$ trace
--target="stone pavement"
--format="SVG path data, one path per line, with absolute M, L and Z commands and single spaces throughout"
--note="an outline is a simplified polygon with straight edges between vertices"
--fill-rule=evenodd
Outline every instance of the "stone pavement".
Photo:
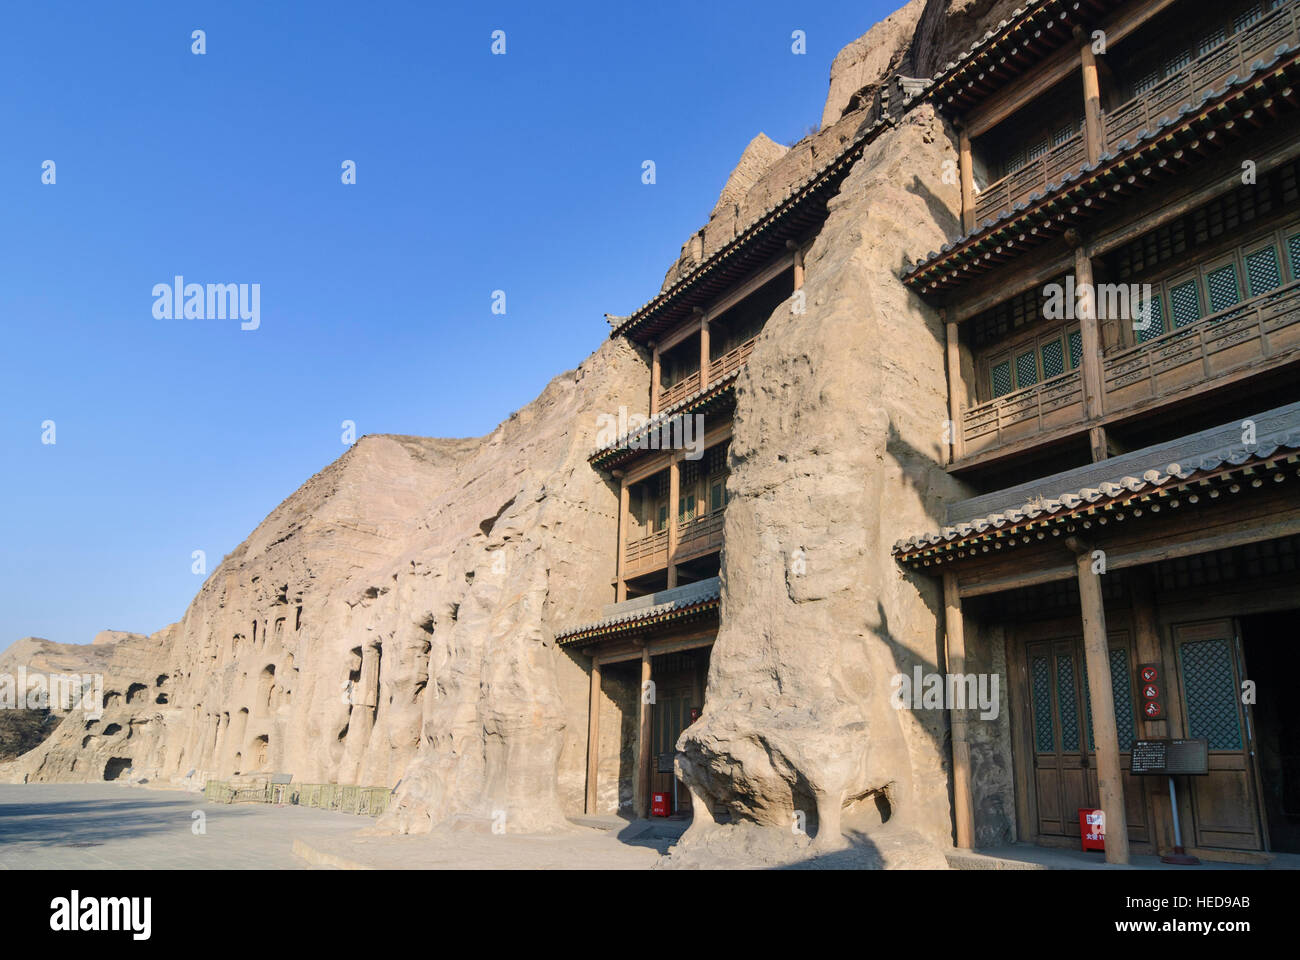
M 305 869 L 310 865 L 291 853 L 295 837 L 313 843 L 352 833 L 374 822 L 368 818 L 307 808 L 205 803 L 203 795 L 109 784 L 0 784 L 0 869 Z M 193 834 L 193 811 L 202 811 L 206 819 L 206 834 Z

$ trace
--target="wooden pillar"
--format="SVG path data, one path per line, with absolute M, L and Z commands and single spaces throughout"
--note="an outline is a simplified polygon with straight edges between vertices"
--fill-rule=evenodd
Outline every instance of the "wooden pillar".
M 1086 158 L 1089 163 L 1096 164 L 1106 147 L 1101 110 L 1100 85 L 1096 59 L 1091 46 L 1093 40 L 1082 30 L 1081 53 L 1081 69 L 1084 98 L 1084 110 L 1085 120 L 1083 133 Z
M 970 234 L 975 228 L 975 200 L 972 151 L 969 135 L 963 126 L 959 131 L 959 158 L 961 197 L 961 216 L 963 233 Z
M 1092 424 L 1089 431 L 1093 462 L 1107 459 L 1108 453 L 1105 429 L 1098 423 L 1104 412 L 1101 342 L 1092 262 L 1084 245 L 1075 236 L 1075 280 L 1082 346 L 1082 381 L 1084 396 L 1085 416 Z M 1079 290 L 1088 290 L 1087 296 L 1079 296 Z
M 641 669 L 641 681 L 638 698 L 639 708 L 639 717 L 637 739 L 637 763 L 634 773 L 634 814 L 639 819 L 645 819 L 649 814 L 649 793 L 651 762 L 651 705 L 650 701 L 651 665 L 650 647 L 645 644 L 642 648 Z
M 963 456 L 964 446 L 962 427 L 962 415 L 965 405 L 966 394 L 961 366 L 958 324 L 946 321 L 946 311 L 941 309 L 940 313 L 945 323 L 947 345 L 946 349 L 948 388 L 948 407 L 950 426 L 949 464 Z
M 1135 650 L 1138 664 L 1153 663 L 1161 665 L 1161 677 L 1168 675 L 1163 667 L 1160 632 L 1155 597 L 1155 580 L 1153 567 L 1139 566 L 1126 571 L 1130 591 Z M 1167 791 L 1161 778 L 1143 778 L 1147 783 L 1153 814 L 1152 837 L 1158 852 L 1172 852 L 1174 846 L 1172 812 Z M 1138 715 L 1138 738 L 1163 739 L 1169 737 L 1169 722 L 1164 718 L 1150 720 Z M 1170 704 L 1168 684 L 1162 680 L 1166 709 Z
M 617 526 L 616 593 L 616 602 L 623 602 L 626 598 L 626 583 L 624 574 L 626 561 L 626 542 L 630 532 L 630 523 L 629 502 L 630 494 L 626 476 L 619 471 L 620 491 Z
M 1125 864 L 1129 863 L 1129 847 L 1107 638 L 1106 622 L 1099 574 L 1093 572 L 1093 561 L 1090 549 L 1076 547 L 1077 574 L 1080 593 L 1085 657 L 1090 696 L 1100 801 L 1105 820 L 1105 858 L 1108 863 Z
M 669 466 L 670 477 L 669 488 L 667 554 L 668 563 L 667 572 L 667 587 L 672 588 L 677 585 L 677 573 L 675 558 L 679 534 L 678 515 L 678 502 L 680 494 L 680 460 L 676 453 L 671 455 Z
M 660 349 L 657 343 L 652 343 L 651 382 L 649 404 L 649 415 L 653 418 L 658 412 L 658 408 L 661 377 L 661 358 Z
M 953 811 L 957 848 L 973 849 L 975 836 L 971 787 L 971 767 L 966 714 L 964 710 L 950 709 L 952 738 L 953 776 Z M 949 571 L 944 573 L 943 580 L 945 611 L 945 670 L 950 675 L 965 674 L 965 646 L 963 614 L 955 574 Z
M 599 753 L 599 722 L 601 679 L 601 666 L 599 657 L 593 656 L 591 664 L 589 706 L 589 723 L 587 749 L 585 811 L 588 816 L 597 814 L 597 796 Z
M 793 251 L 793 289 L 797 291 L 801 289 L 804 284 L 805 277 L 804 254 L 802 249 L 796 246 Z
M 709 381 L 710 349 L 710 332 L 708 314 L 702 314 L 700 318 L 700 390 L 707 388 Z

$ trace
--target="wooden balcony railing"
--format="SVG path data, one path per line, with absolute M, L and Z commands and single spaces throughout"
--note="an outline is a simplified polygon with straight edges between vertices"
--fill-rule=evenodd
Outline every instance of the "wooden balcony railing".
M 1109 414 L 1186 397 L 1253 367 L 1264 368 L 1288 358 L 1300 358 L 1300 281 L 1296 281 L 1143 343 L 1111 354 L 1102 360 L 1103 412 Z M 963 458 L 969 457 L 1007 443 L 1085 422 L 1080 370 L 1076 370 L 971 408 L 962 413 Z
M 626 541 L 624 555 L 625 567 L 624 578 L 666 567 L 668 560 L 668 530 L 665 529 L 637 539 Z
M 1246 77 L 1256 59 L 1268 59 L 1279 44 L 1286 43 L 1294 47 L 1300 37 L 1300 21 L 1295 4 L 1288 4 L 1270 13 L 1197 58 L 1177 73 L 1165 79 L 1128 102 L 1104 115 L 1105 147 L 1113 152 L 1124 139 L 1132 142 L 1143 129 L 1153 130 L 1161 118 L 1174 119 L 1182 105 L 1196 102 L 1210 89 L 1220 90 L 1230 76 Z
M 685 559 L 721 548 L 723 539 L 723 511 L 719 511 L 681 524 L 675 558 Z
M 743 343 L 710 363 L 708 370 L 708 383 L 712 384 L 725 375 L 744 365 L 752 351 L 757 338 L 755 337 Z M 702 385 L 699 372 L 695 372 L 671 387 L 660 392 L 658 402 L 658 409 L 662 411 L 700 390 Z
M 722 377 L 744 365 L 752 352 L 757 338 L 748 340 L 710 363 L 709 370 L 709 382 L 713 383 Z
M 1185 394 L 1250 366 L 1268 366 L 1276 359 L 1300 350 L 1300 280 L 1165 334 L 1146 343 L 1119 352 L 1102 360 L 1106 412 Z
M 1004 212 L 1009 212 L 1015 204 L 1027 200 L 1032 193 L 1042 190 L 1049 183 L 1057 182 L 1063 174 L 1079 168 L 1086 158 L 1082 125 L 1079 131 L 1038 158 L 985 187 L 976 198 L 975 221 L 977 225 L 987 218 L 994 218 Z
M 966 456 L 1028 436 L 1041 433 L 1083 420 L 1083 394 L 1080 371 L 1078 369 L 968 409 L 962 415 L 963 438 Z

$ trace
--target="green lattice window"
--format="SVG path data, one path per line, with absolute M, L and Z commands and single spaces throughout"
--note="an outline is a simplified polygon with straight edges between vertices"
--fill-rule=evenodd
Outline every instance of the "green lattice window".
M 1189 737 L 1208 739 L 1209 748 L 1215 750 L 1241 750 L 1242 742 L 1230 648 L 1227 641 L 1219 639 L 1183 642 L 1180 647 L 1180 663 L 1187 710 Z
M 1081 331 L 1075 330 L 1068 333 L 1070 360 L 1070 365 L 1072 369 L 1078 368 L 1081 362 L 1083 349 Z
M 1175 74 L 1190 64 L 1191 60 L 1190 52 L 1186 51 L 1181 51 L 1166 61 L 1164 65 L 1164 75 L 1166 78 Z
M 1300 279 L 1300 232 L 1289 236 L 1286 240 L 1292 279 Z
M 1280 265 L 1275 247 L 1271 245 L 1248 253 L 1244 257 L 1246 277 L 1251 296 L 1256 296 L 1274 289 L 1282 284 Z
M 1174 328 L 1186 326 L 1199 320 L 1201 316 L 1201 308 L 1196 280 L 1188 280 L 1170 289 L 1171 312 Z
M 1017 356 L 1015 362 L 1017 383 L 1019 388 L 1024 388 L 1038 382 L 1037 363 L 1034 351 L 1030 351 Z
M 1135 326 L 1135 331 L 1137 342 L 1144 343 L 1165 334 L 1165 327 L 1163 311 L 1163 298 L 1158 294 L 1152 296 L 1143 306 L 1143 312 L 1137 319 Z
M 1042 753 L 1050 753 L 1055 751 L 1055 735 L 1053 723 L 1050 684 L 1050 670 L 1048 657 L 1035 657 L 1031 669 L 1035 740 L 1036 751 Z
M 1234 263 L 1229 262 L 1208 272 L 1206 278 L 1209 302 L 1209 310 L 1211 314 L 1226 310 L 1240 302 L 1241 296 Z
M 1068 656 L 1057 656 L 1057 695 L 1060 717 L 1062 744 L 1062 752 L 1078 752 L 1079 738 L 1077 696 L 1074 684 L 1074 671 L 1072 658 Z
M 1065 357 L 1061 340 L 1053 340 L 1044 344 L 1041 349 L 1044 379 L 1048 379 L 1065 373 Z
M 993 397 L 998 398 L 1011 392 L 1013 388 L 1012 382 L 1010 362 L 1004 361 L 992 367 L 991 378 Z
M 1210 32 L 1202 36 L 1198 42 L 1197 51 L 1197 57 L 1201 56 L 1213 49 L 1227 39 L 1226 30 L 1221 26 L 1214 29 Z
M 1257 6 L 1244 11 L 1236 16 L 1233 21 L 1233 29 L 1234 33 L 1240 32 L 1259 20 L 1262 15 Z

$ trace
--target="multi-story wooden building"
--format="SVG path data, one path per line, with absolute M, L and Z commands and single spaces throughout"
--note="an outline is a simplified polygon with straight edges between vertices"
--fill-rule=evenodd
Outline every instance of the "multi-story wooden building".
M 1250 859 L 1268 851 L 1300 851 L 1300 730 L 1283 685 L 1300 667 L 1294 639 L 1300 588 L 1300 237 L 1299 4 L 1279 0 L 1099 2 L 1044 0 L 992 33 L 935 79 L 925 94 L 958 131 L 963 234 L 906 271 L 903 281 L 947 320 L 951 470 L 979 494 L 947 505 L 947 524 L 896 544 L 898 562 L 943 582 L 949 672 L 963 672 L 970 645 L 1005 647 L 1016 836 L 1023 841 L 1078 847 L 1078 809 L 1096 805 L 1106 813 L 1106 858 L 1125 862 L 1130 848 L 1165 853 L 1173 846 L 1173 814 L 1167 780 L 1128 773 L 1135 740 L 1202 737 L 1209 742 L 1209 773 L 1174 779 L 1184 845 L 1205 858 Z M 979 834 L 981 772 L 970 748 L 978 721 L 957 710 L 952 715 L 956 843 L 971 847 Z M 1155 667 L 1157 706 L 1146 706 L 1138 665 Z

